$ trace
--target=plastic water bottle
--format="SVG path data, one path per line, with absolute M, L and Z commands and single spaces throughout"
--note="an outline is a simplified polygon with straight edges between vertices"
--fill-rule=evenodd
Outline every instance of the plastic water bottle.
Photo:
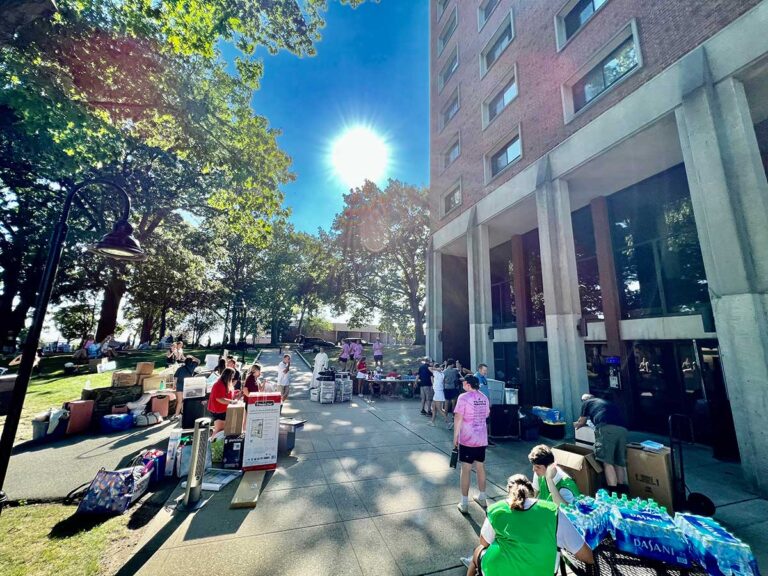
M 85 383 L 84 388 L 86 390 L 90 390 L 92 389 L 92 385 L 90 379 L 87 379 Z

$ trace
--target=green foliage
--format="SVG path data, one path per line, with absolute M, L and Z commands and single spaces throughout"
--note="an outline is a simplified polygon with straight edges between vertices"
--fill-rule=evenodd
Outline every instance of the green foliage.
M 67 342 L 78 339 L 83 340 L 87 334 L 92 333 L 96 322 L 96 303 L 84 301 L 61 307 L 54 312 L 53 316 L 53 320 L 60 333 Z
M 332 235 L 335 251 L 339 256 L 333 264 L 335 296 L 333 302 L 337 311 L 351 314 L 350 325 L 359 325 L 370 319 L 375 311 L 379 312 L 384 323 L 390 327 L 403 326 L 407 317 L 416 344 L 423 344 L 424 337 L 426 252 L 429 236 L 429 215 L 426 191 L 391 179 L 383 191 L 370 181 L 345 196 L 346 207 L 334 220 Z

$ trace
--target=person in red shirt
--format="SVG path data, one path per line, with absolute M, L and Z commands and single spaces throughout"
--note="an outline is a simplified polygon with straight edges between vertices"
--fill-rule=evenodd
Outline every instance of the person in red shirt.
M 211 414 L 213 422 L 213 433 L 214 435 L 223 430 L 225 423 L 227 406 L 236 402 L 236 398 L 234 388 L 233 389 L 235 372 L 232 368 L 226 368 L 222 373 L 220 377 L 214 384 L 211 391 L 208 403 L 208 409 Z
M 367 370 L 366 358 L 363 356 L 357 364 L 357 368 L 356 381 L 358 389 L 358 396 L 363 397 L 365 383 L 368 379 Z

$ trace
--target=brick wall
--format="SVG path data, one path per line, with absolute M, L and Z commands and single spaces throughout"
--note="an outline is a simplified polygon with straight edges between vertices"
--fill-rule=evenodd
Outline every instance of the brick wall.
M 600 114 L 757 4 L 760 0 L 609 0 L 558 53 L 556 43 L 555 16 L 563 5 L 563 0 L 502 0 L 483 29 L 478 33 L 477 8 L 479 1 L 451 0 L 440 20 L 436 22 L 436 0 L 432 2 L 431 43 L 431 202 L 433 230 L 440 228 Z M 633 19 L 637 21 L 643 65 L 641 69 L 605 94 L 566 125 L 560 86 Z M 512 135 L 519 125 L 522 131 L 523 158 L 486 185 L 483 156 Z M 482 128 L 481 103 L 496 91 L 516 63 L 519 95 L 486 129 Z M 511 9 L 513 14 L 515 39 L 484 77 L 480 78 L 479 55 Z M 440 220 L 439 199 L 460 176 L 462 180 L 463 206 Z M 458 84 L 460 88 L 461 109 L 443 130 L 439 132 L 439 114 Z M 437 76 L 458 42 L 460 67 L 439 94 Z M 458 27 L 441 55 L 437 55 L 437 38 L 455 6 L 458 6 Z M 455 162 L 444 169 L 443 154 L 461 132 L 461 154 Z

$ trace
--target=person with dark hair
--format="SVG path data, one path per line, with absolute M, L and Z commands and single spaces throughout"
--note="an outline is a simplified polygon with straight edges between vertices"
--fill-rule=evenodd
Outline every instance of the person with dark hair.
M 555 457 L 550 447 L 541 443 L 532 449 L 528 456 L 533 468 L 533 483 L 535 494 L 540 500 L 552 502 L 558 505 L 570 504 L 581 494 L 578 487 L 573 479 L 555 464 Z
M 445 368 L 443 372 L 444 376 L 443 382 L 445 401 L 445 411 L 446 415 L 453 410 L 457 398 L 460 392 L 460 376 L 459 372 L 456 368 L 456 361 L 452 359 L 448 359 Z M 448 429 L 453 428 L 454 424 L 454 420 L 448 420 Z
M 534 487 L 528 478 L 521 474 L 510 476 L 507 482 L 508 497 L 493 504 L 488 510 L 486 519 L 481 529 L 479 543 L 471 557 L 460 559 L 468 569 L 467 576 L 547 576 L 558 572 L 558 548 L 565 548 L 580 561 L 590 565 L 594 563 L 592 551 L 567 517 L 560 512 L 556 504 L 534 498 Z
M 487 507 L 486 492 L 486 475 L 484 465 L 486 448 L 488 444 L 486 421 L 490 413 L 490 404 L 487 398 L 479 391 L 479 380 L 470 374 L 463 379 L 463 386 L 465 393 L 459 396 L 454 412 L 455 423 L 454 434 L 454 446 L 458 448 L 458 458 L 461 463 L 460 477 L 461 500 L 457 508 L 465 515 L 468 511 L 468 499 L 471 477 L 471 470 L 474 463 L 476 469 L 479 494 L 474 497 L 475 502 L 483 508 Z
M 226 368 L 219 379 L 215 382 L 212 388 L 207 406 L 213 421 L 213 435 L 223 430 L 225 423 L 227 406 L 237 403 L 236 394 L 233 387 L 234 383 L 234 371 L 230 368 Z
M 242 390 L 242 376 L 240 372 L 237 368 L 237 363 L 234 357 L 230 357 L 226 363 L 226 367 L 234 371 L 233 384 L 235 390 Z
M 216 368 L 214 371 L 214 375 L 220 376 L 226 368 L 227 366 L 227 362 L 225 358 L 221 357 L 220 357 Z
M 421 364 L 418 370 L 416 385 L 419 389 L 421 404 L 420 414 L 429 417 L 433 415 L 432 411 L 433 387 L 433 374 L 430 368 L 429 358 L 422 358 Z
M 183 399 L 184 383 L 185 379 L 189 377 L 194 377 L 195 371 L 200 364 L 200 360 L 190 355 L 185 358 L 184 364 L 181 367 L 177 369 L 174 375 L 175 381 L 176 411 L 172 419 L 178 419 L 182 412 Z

